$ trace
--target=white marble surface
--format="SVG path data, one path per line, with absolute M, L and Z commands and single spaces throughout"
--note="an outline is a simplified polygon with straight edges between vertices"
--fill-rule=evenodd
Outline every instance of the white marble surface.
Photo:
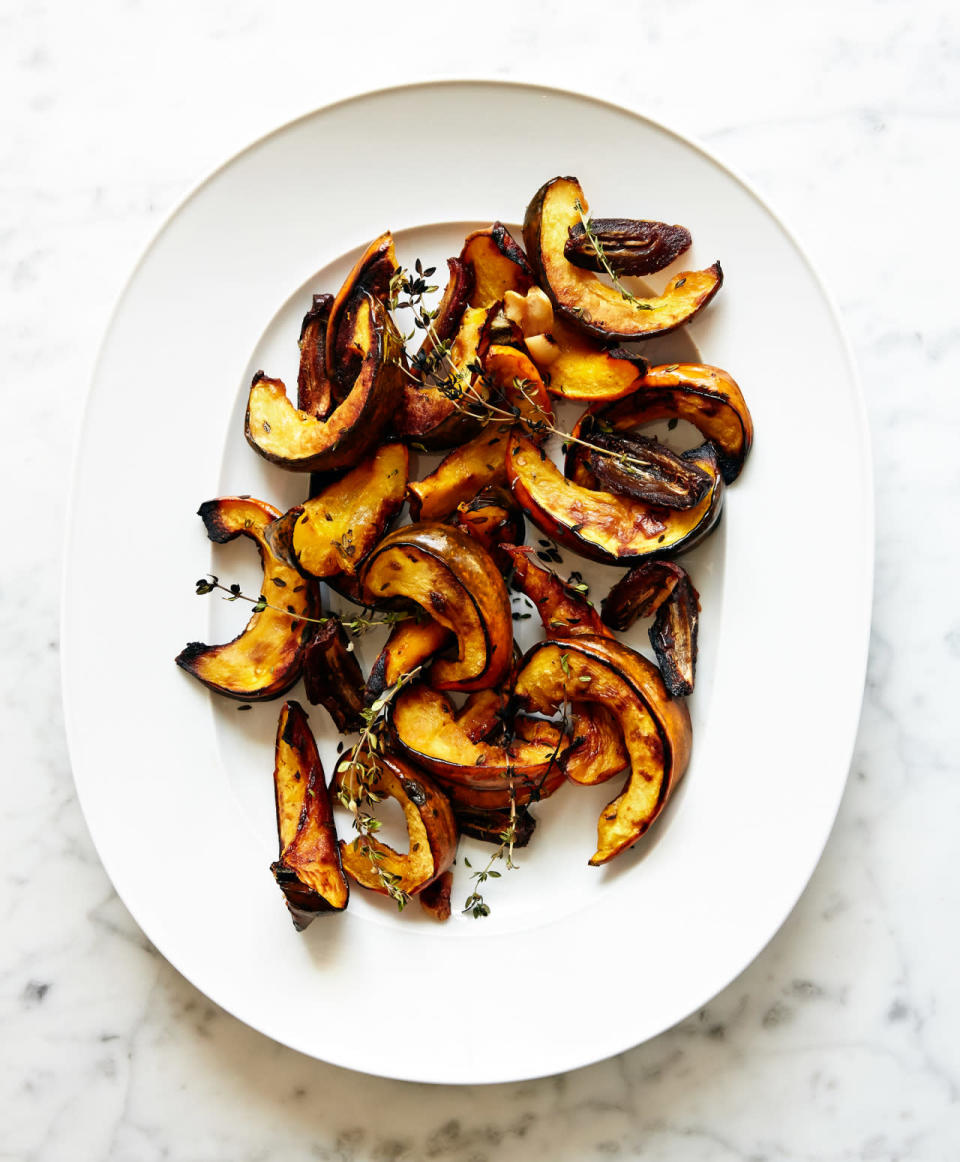
M 960 1005 L 956 829 L 960 811 L 956 703 L 960 621 L 956 606 L 960 336 L 955 288 L 960 117 L 960 18 L 954 4 L 939 1 L 777 4 L 698 0 L 585 6 L 562 0 L 476 8 L 299 3 L 4 0 L 0 7 L 0 325 L 7 438 L 0 474 L 15 533 L 3 555 L 0 609 L 3 789 L 0 805 L 0 1160 L 87 1160 L 488 1160 L 645 1158 L 673 1162 L 838 1162 L 849 1159 L 935 1162 L 960 1157 Z M 416 1087 L 348 1074 L 277 1047 L 212 1006 L 155 953 L 110 889 L 77 809 L 61 725 L 57 649 L 57 595 L 69 451 L 98 341 L 131 262 L 174 200 L 217 162 L 272 125 L 343 94 L 404 79 L 463 74 L 552 81 L 629 103 L 703 139 L 758 184 L 805 242 L 840 303 L 861 367 L 876 450 L 878 549 L 873 643 L 865 706 L 847 794 L 824 858 L 796 911 L 757 962 L 703 1012 L 623 1057 L 554 1079 L 485 1089 Z M 828 565 L 810 556 L 811 608 L 830 598 Z M 476 142 L 495 165 L 495 125 Z M 815 720 L 802 740 L 817 761 Z

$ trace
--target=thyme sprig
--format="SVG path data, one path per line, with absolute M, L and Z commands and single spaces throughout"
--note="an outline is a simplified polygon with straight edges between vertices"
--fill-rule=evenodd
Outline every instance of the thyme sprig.
M 418 666 L 402 675 L 396 684 L 383 693 L 361 713 L 365 725 L 345 764 L 344 771 L 349 780 L 348 786 L 341 777 L 337 798 L 342 806 L 351 812 L 357 837 L 352 841 L 352 848 L 366 857 L 384 890 L 397 905 L 399 912 L 403 910 L 411 897 L 401 888 L 401 876 L 384 868 L 385 853 L 374 846 L 370 839 L 382 828 L 382 822 L 374 817 L 367 808 L 383 801 L 384 795 L 374 788 L 379 779 L 375 756 L 381 747 L 387 708 L 402 688 L 419 674 L 422 667 Z
M 294 620 L 323 625 L 331 621 L 338 621 L 353 637 L 359 637 L 373 628 L 380 625 L 392 626 L 399 622 L 415 617 L 416 613 L 404 611 L 387 611 L 380 617 L 367 616 L 362 613 L 346 619 L 339 615 L 332 615 L 315 618 L 270 603 L 262 593 L 256 598 L 242 592 L 241 587 L 238 583 L 233 583 L 228 586 L 221 583 L 217 575 L 209 574 L 195 582 L 195 591 L 197 595 L 206 595 L 218 589 L 228 595 L 222 600 L 230 601 L 243 600 L 253 605 L 253 612 L 258 613 L 268 609 L 284 614 Z
M 627 289 L 611 265 L 600 240 L 593 229 L 591 221 L 584 212 L 582 204 L 578 198 L 573 205 L 579 217 L 586 237 L 598 260 L 620 294 L 623 299 L 632 305 L 635 309 L 648 311 L 654 309 L 652 305 L 641 300 Z
M 389 303 L 393 309 L 411 309 L 414 313 L 415 326 L 426 333 L 425 345 L 411 357 L 409 366 L 401 359 L 396 360 L 400 371 L 418 389 L 435 389 L 454 404 L 458 411 L 487 425 L 519 426 L 532 436 L 553 436 L 562 441 L 562 451 L 574 444 L 622 463 L 643 467 L 643 460 L 626 452 L 614 453 L 588 440 L 565 431 L 545 415 L 531 392 L 533 385 L 529 380 L 514 377 L 513 387 L 530 406 L 534 414 L 525 413 L 521 408 L 503 397 L 498 386 L 485 373 L 480 360 L 474 360 L 459 368 L 451 358 L 452 342 L 441 339 L 433 325 L 440 308 L 430 311 L 422 302 L 424 294 L 439 288 L 426 286 L 424 279 L 435 271 L 431 267 L 416 277 L 401 267 L 392 278 Z M 476 387 L 478 381 L 490 394 L 484 395 Z M 400 292 L 407 294 L 407 299 L 399 299 Z M 415 269 L 422 270 L 419 258 Z M 427 341 L 432 344 L 426 352 Z M 411 338 L 415 331 L 404 338 Z
M 494 865 L 502 859 L 507 870 L 516 870 L 519 866 L 513 859 L 515 842 L 517 837 L 517 810 L 515 786 L 508 767 L 510 812 L 508 825 L 499 835 L 500 843 L 481 870 L 472 871 L 471 879 L 475 881 L 476 885 L 464 901 L 463 914 L 471 914 L 475 920 L 490 915 L 491 909 L 479 888 L 490 878 L 500 878 L 502 872 L 495 870 Z M 466 867 L 472 869 L 469 859 L 463 857 Z

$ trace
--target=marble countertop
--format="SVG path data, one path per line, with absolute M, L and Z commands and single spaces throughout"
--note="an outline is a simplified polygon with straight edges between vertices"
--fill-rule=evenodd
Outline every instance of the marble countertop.
M 960 1156 L 960 990 L 956 987 L 960 893 L 953 832 L 960 814 L 956 702 L 960 629 L 956 591 L 960 337 L 955 286 L 960 128 L 960 9 L 939 0 L 768 5 L 755 0 L 608 3 L 593 10 L 564 0 L 472 9 L 367 3 L 363 9 L 219 0 L 188 4 L 95 0 L 80 4 L 9 0 L 0 7 L 0 339 L 6 363 L 5 414 L 17 427 L 0 463 L 5 496 L 39 522 L 15 527 L 28 552 L 3 554 L 0 623 L 6 663 L 0 672 L 4 793 L 0 807 L 0 1158 L 6 1162 L 319 1159 L 329 1162 L 520 1162 L 639 1157 L 670 1162 L 842 1162 L 849 1159 L 936 1162 Z M 842 308 L 863 378 L 875 449 L 878 543 L 873 639 L 862 722 L 846 795 L 824 857 L 797 909 L 758 960 L 702 1012 L 624 1056 L 560 1077 L 489 1088 L 431 1088 L 367 1078 L 324 1065 L 273 1044 L 208 1003 L 153 950 L 116 897 L 88 837 L 73 791 L 59 704 L 56 606 L 70 450 L 98 341 L 130 265 L 173 202 L 219 161 L 274 124 L 346 94 L 404 80 L 460 74 L 547 81 L 628 103 L 702 139 L 760 187 L 807 246 Z M 829 564 L 811 557 L 811 606 L 829 598 Z

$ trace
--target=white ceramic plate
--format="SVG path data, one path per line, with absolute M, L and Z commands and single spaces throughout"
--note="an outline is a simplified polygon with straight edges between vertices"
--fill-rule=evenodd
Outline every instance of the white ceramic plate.
M 134 272 L 110 325 L 90 394 L 74 481 L 63 605 L 63 679 L 73 771 L 94 842 L 120 895 L 151 940 L 200 990 L 244 1021 L 290 1047 L 340 1065 L 396 1078 L 441 1082 L 498 1082 L 546 1074 L 590 1063 L 652 1037 L 707 1001 L 752 960 L 787 916 L 815 866 L 837 809 L 851 755 L 864 674 L 872 573 L 872 511 L 866 425 L 849 355 L 835 313 L 802 251 L 754 192 L 701 149 L 638 115 L 567 92 L 459 81 L 372 93 L 311 114 L 254 144 L 208 179 L 168 220 Z M 472 224 L 517 220 L 540 183 L 557 173 L 579 175 L 596 214 L 640 215 L 688 224 L 696 244 L 683 265 L 723 261 L 726 286 L 684 336 L 666 342 L 665 359 L 691 340 L 740 382 L 755 418 L 758 439 L 745 473 L 729 491 L 722 529 L 686 561 L 702 594 L 701 665 L 694 699 L 695 752 L 686 780 L 649 840 L 605 869 L 589 869 L 598 810 L 617 788 L 567 789 L 537 809 L 541 824 L 518 869 L 490 885 L 491 916 L 480 921 L 458 915 L 442 927 L 355 890 L 348 915 L 319 919 L 303 936 L 295 933 L 267 866 L 276 855 L 271 776 L 277 702 L 241 714 L 174 667 L 173 657 L 188 639 L 224 640 L 239 630 L 248 610 L 193 593 L 193 580 L 210 569 L 255 589 L 258 578 L 246 542 L 212 550 L 194 513 L 201 501 L 228 491 L 250 492 L 283 506 L 303 498 L 303 481 L 270 467 L 244 444 L 241 417 L 249 376 L 256 366 L 295 382 L 297 328 L 311 291 L 335 289 L 361 244 L 390 226 L 402 258 L 444 265 Z M 310 712 L 328 769 L 337 740 L 324 710 Z M 478 154 L 476 126 L 496 126 L 495 146 Z M 457 160 L 451 171 L 430 162 L 438 142 Z M 375 1032 L 359 1034 L 358 1009 L 376 1011 Z M 417 150 L 415 126 L 428 126 L 432 150 Z M 620 572 L 594 566 L 588 579 L 610 583 Z M 470 889 L 461 860 L 454 899 Z

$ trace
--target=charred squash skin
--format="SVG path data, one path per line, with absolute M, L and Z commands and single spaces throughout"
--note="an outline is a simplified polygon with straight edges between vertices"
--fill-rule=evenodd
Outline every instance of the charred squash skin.
M 688 576 L 684 575 L 666 600 L 658 608 L 653 625 L 649 628 L 649 636 L 666 688 L 676 697 L 687 696 L 694 691 L 696 665 L 698 653 L 699 595 Z
M 322 578 L 341 573 L 354 574 L 361 561 L 379 540 L 404 503 L 409 467 L 409 451 L 402 444 L 385 444 L 341 478 L 301 506 L 292 530 L 291 547 L 298 568 L 306 575 Z
M 603 339 L 640 340 L 669 332 L 689 321 L 710 301 L 720 288 L 723 277 L 719 262 L 704 270 L 683 272 L 672 279 L 661 295 L 639 299 L 639 307 L 605 284 L 594 274 L 570 263 L 563 252 L 570 230 L 580 224 L 580 216 L 574 205 L 579 202 L 585 217 L 590 209 L 578 181 L 570 177 L 557 177 L 542 186 L 528 206 L 524 221 L 523 234 L 527 256 L 543 288 L 553 301 L 555 310 L 580 330 Z
M 690 718 L 685 704 L 671 699 L 655 667 L 626 646 L 607 638 L 580 637 L 560 642 L 540 643 L 527 653 L 515 687 L 515 697 L 524 709 L 551 714 L 565 701 L 590 701 L 609 708 L 616 718 L 629 757 L 630 774 L 622 792 L 602 811 L 598 823 L 598 849 L 588 862 L 595 867 L 606 863 L 641 838 L 658 816 L 688 765 L 691 742 Z
M 242 701 L 264 701 L 280 696 L 296 682 L 302 670 L 304 651 L 315 630 L 315 624 L 303 619 L 319 617 L 320 603 L 315 585 L 274 555 L 266 539 L 265 529 L 282 514 L 275 507 L 257 499 L 233 496 L 205 502 L 198 511 L 211 541 L 225 543 L 240 535 L 250 538 L 257 546 L 264 572 L 262 592 L 277 609 L 267 608 L 252 615 L 243 632 L 231 642 L 213 647 L 196 641 L 187 645 L 176 658 L 176 663 L 216 693 Z
M 314 295 L 312 305 L 302 322 L 299 340 L 300 357 L 298 375 L 298 389 L 297 408 L 319 420 L 325 420 L 333 406 L 333 387 L 326 371 L 326 330 L 334 297 L 329 295 Z
M 288 398 L 282 381 L 266 377 L 261 370 L 253 377 L 245 419 L 245 433 L 248 443 L 264 458 L 290 471 L 311 472 L 351 467 L 379 443 L 381 434 L 397 405 L 400 391 L 400 362 L 402 345 L 381 301 L 362 291 L 351 308 L 350 327 L 352 346 L 360 355 L 360 369 L 346 397 L 324 421 L 294 407 Z
M 730 484 L 739 476 L 753 441 L 753 421 L 739 386 L 727 372 L 718 367 L 696 364 L 674 364 L 650 368 L 636 392 L 618 403 L 591 407 L 578 422 L 572 434 L 578 436 L 589 431 L 594 424 L 603 423 L 617 432 L 627 432 L 653 421 L 666 418 L 680 418 L 694 425 L 717 449 L 719 463 L 725 483 Z
M 295 928 L 301 932 L 321 913 L 344 911 L 349 901 L 349 886 L 343 871 L 333 815 L 332 803 L 314 738 L 310 730 L 306 714 L 298 703 L 292 701 L 284 704 L 280 714 L 276 741 L 274 778 L 279 848 L 279 859 L 271 865 L 271 870 L 285 897 Z
M 342 389 L 353 381 L 358 371 L 356 358 L 350 349 L 352 343 L 350 315 L 357 299 L 362 295 L 369 295 L 383 303 L 388 293 L 391 279 L 397 268 L 397 262 L 392 234 L 388 230 L 369 244 L 360 256 L 331 303 L 327 319 L 325 345 L 326 376 L 333 386 L 335 400 L 339 403 L 343 396 Z
M 438 313 L 433 322 L 432 331 L 426 335 L 418 352 L 424 358 L 429 358 L 435 348 L 438 341 L 446 341 L 453 338 L 459 328 L 464 312 L 469 304 L 474 286 L 474 278 L 472 269 L 465 266 L 460 258 L 448 258 L 448 281 L 437 309 Z
M 547 796 L 564 782 L 563 759 L 570 742 L 552 723 L 538 722 L 526 738 L 521 735 L 508 745 L 483 740 L 484 715 L 490 706 L 482 705 L 479 722 L 473 708 L 474 699 L 486 698 L 487 690 L 474 695 L 458 713 L 446 695 L 420 684 L 403 689 L 390 705 L 389 720 L 391 734 L 398 746 L 419 766 L 428 771 L 441 783 L 456 809 L 497 810 L 509 807 L 511 782 L 518 807 Z
M 589 558 L 607 564 L 629 564 L 640 559 L 674 555 L 692 548 L 715 527 L 722 511 L 723 484 L 711 444 L 686 455 L 713 477 L 713 488 L 699 505 L 684 511 L 671 511 L 589 487 L 568 479 L 532 442 L 516 433 L 507 446 L 507 472 L 511 489 L 524 511 L 546 535 Z
M 361 586 L 373 603 L 384 597 L 405 596 L 420 605 L 429 616 L 457 635 L 457 660 L 438 659 L 431 667 L 430 680 L 437 689 L 470 691 L 499 686 L 510 669 L 512 649 L 512 615 L 504 582 L 491 557 L 478 543 L 452 527 L 434 522 L 422 522 L 398 528 L 379 543 L 364 563 L 360 575 Z
M 449 869 L 455 856 L 458 836 L 453 813 L 447 798 L 436 784 L 421 771 L 392 754 L 378 753 L 364 756 L 365 765 L 373 767 L 376 773 L 370 784 L 377 793 L 395 799 L 403 810 L 409 836 L 409 852 L 401 854 L 371 834 L 365 842 L 382 857 L 376 864 L 384 871 L 400 878 L 396 886 L 408 895 L 419 894 Z M 340 849 L 344 870 L 359 886 L 381 894 L 388 894 L 368 855 L 348 842 L 341 841 Z M 356 776 L 350 765 L 352 751 L 340 759 L 334 774 L 335 789 L 357 795 Z
M 526 255 L 502 223 L 496 223 L 467 237 L 459 260 L 472 275 L 473 285 L 469 301 L 471 307 L 488 307 L 503 299 L 506 291 L 511 290 L 524 295 L 536 281 Z

